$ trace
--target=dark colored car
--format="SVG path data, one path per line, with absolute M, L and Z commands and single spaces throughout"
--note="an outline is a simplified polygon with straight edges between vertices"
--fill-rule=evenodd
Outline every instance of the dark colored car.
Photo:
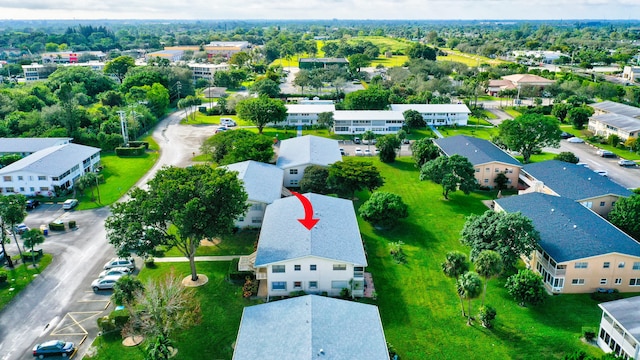
M 357 137 L 355 137 L 353 141 L 354 144 L 359 144 L 361 143 L 361 139 Z
M 35 357 L 42 358 L 50 356 L 57 356 L 68 357 L 72 355 L 75 350 L 75 345 L 71 342 L 67 342 L 60 340 L 52 340 L 39 344 L 35 345 L 33 349 L 33 356 Z
M 562 132 L 560 136 L 563 139 L 568 139 L 573 137 L 575 136 L 571 134 L 566 132 Z
M 40 203 L 38 200 L 32 199 L 30 199 L 26 201 L 26 210 L 30 210 L 34 209 L 40 205 Z

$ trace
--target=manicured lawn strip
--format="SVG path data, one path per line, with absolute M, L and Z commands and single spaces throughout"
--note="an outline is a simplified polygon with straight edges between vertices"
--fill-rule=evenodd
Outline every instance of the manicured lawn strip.
M 233 235 L 224 236 L 220 239 L 222 240 L 219 244 L 212 246 L 199 246 L 196 253 L 197 256 L 211 256 L 234 255 L 247 255 L 254 252 L 254 245 L 257 240 L 259 233 L 258 229 L 244 229 Z M 177 249 L 173 248 L 163 254 L 166 257 L 184 257 Z
M 229 267 L 230 262 L 199 262 L 197 266 L 198 272 L 207 276 L 209 281 L 206 285 L 196 288 L 200 302 L 202 314 L 202 322 L 188 330 L 175 335 L 173 339 L 176 347 L 179 351 L 175 359 L 231 359 L 233 351 L 232 344 L 236 339 L 243 308 L 260 302 L 242 299 L 242 286 L 231 284 L 224 279 Z M 133 348 L 126 348 L 121 345 L 122 337 L 117 333 L 97 339 L 93 345 L 100 350 L 96 356 L 86 358 L 105 360 L 140 360 L 144 358 L 143 350 L 145 343 Z M 160 279 L 172 271 L 180 278 L 190 275 L 189 264 L 185 263 L 157 263 L 154 269 L 143 269 L 138 277 L 145 283 L 149 279 Z
M 484 139 L 489 140 L 494 136 L 498 134 L 498 129 L 494 127 L 475 127 L 475 124 L 467 126 L 449 127 L 439 127 L 440 133 L 445 137 L 449 137 L 459 135 L 465 135 Z
M 375 67 L 380 64 L 388 68 L 393 67 L 400 67 L 404 65 L 408 61 L 408 57 L 404 55 L 394 55 L 390 58 L 385 57 L 384 54 L 373 60 L 370 65 L 371 67 Z
M 489 119 L 496 119 L 499 117 L 497 116 L 491 112 L 487 110 L 482 110 L 482 113 Z
M 209 116 L 200 112 L 197 112 L 195 121 L 187 121 L 184 117 L 180 123 L 184 125 L 204 124 L 208 124 L 219 125 L 220 121 L 220 118 L 224 117 L 225 118 L 230 118 L 234 120 L 239 126 L 253 126 L 252 122 L 241 120 L 235 115 L 215 115 Z
M 512 108 L 503 108 L 504 111 L 511 116 L 514 117 L 514 118 L 519 116 L 522 115 L 520 112 Z
M 553 153 L 549 153 L 543 152 L 540 154 L 535 154 L 530 157 L 530 163 L 533 163 L 545 161 L 554 159 L 557 154 Z M 518 161 L 523 162 L 523 157 L 521 156 L 514 156 Z
M 53 258 L 51 254 L 44 254 L 40 259 L 36 261 L 37 268 L 27 267 L 33 263 L 29 261 L 25 264 L 19 264 L 13 269 L 9 269 L 5 267 L 0 267 L 0 270 L 7 272 L 8 277 L 6 282 L 0 286 L 0 311 L 16 296 L 35 279 L 35 276 L 39 275 L 51 262 Z M 12 292 L 8 290 L 12 288 Z
M 488 193 L 466 195 L 454 193 L 449 201 L 443 200 L 440 186 L 418 180 L 418 171 L 408 158 L 401 158 L 393 164 L 384 164 L 375 159 L 366 159 L 374 162 L 385 178 L 385 185 L 380 189 L 399 194 L 409 206 L 410 217 L 392 230 L 384 231 L 375 230 L 365 221 L 359 221 L 368 256 L 368 271 L 372 273 L 378 297 L 378 303 L 387 339 L 399 352 L 403 359 L 456 359 L 460 358 L 481 359 L 491 358 L 498 359 L 512 358 L 519 359 L 557 358 L 576 349 L 583 349 L 589 353 L 602 354 L 599 350 L 583 345 L 579 339 L 582 326 L 597 326 L 600 314 L 596 304 L 588 295 L 566 295 L 550 298 L 545 305 L 535 308 L 521 308 L 512 301 L 503 287 L 504 280 L 490 281 L 486 303 L 496 307 L 498 315 L 495 330 L 487 330 L 476 323 L 470 328 L 461 315 L 460 306 L 452 280 L 443 276 L 440 265 L 449 250 L 469 251 L 459 243 L 458 235 L 468 214 L 484 212 L 486 208 L 479 200 L 490 198 Z M 398 265 L 389 256 L 388 241 L 403 241 L 408 264 Z M 477 313 L 481 301 L 473 300 L 473 315 Z
M 479 118 L 472 116 L 470 116 L 468 122 L 468 126 L 492 126 L 494 125 L 484 119 Z M 495 119 L 498 117 L 486 110 L 482 110 L 487 116 L 490 119 Z

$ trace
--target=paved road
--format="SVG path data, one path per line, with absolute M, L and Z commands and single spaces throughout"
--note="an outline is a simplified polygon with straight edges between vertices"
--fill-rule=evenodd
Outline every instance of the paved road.
M 78 343 L 83 342 L 75 358 L 82 358 L 97 334 L 96 318 L 108 314 L 110 292 L 105 291 L 94 293 L 90 288 L 91 281 L 96 278 L 102 266 L 115 253 L 106 240 L 104 221 L 109 214 L 108 208 L 83 211 L 63 211 L 60 204 L 43 204 L 40 208 L 29 213 L 24 223 L 33 228 L 60 219 L 66 223 L 70 220 L 77 220 L 78 230 L 61 233 L 50 233 L 42 247 L 46 252 L 55 255 L 52 264 L 8 305 L 0 314 L 0 360 L 31 359 L 31 349 L 36 343 L 57 338 Z M 159 160 L 149 173 L 138 182 L 138 186 L 142 186 L 164 165 L 184 166 L 190 164 L 193 153 L 197 152 L 202 140 L 214 133 L 216 126 L 178 126 L 182 112 L 168 117 L 157 126 L 153 135 L 162 149 Z M 7 249 L 10 254 L 16 254 L 15 243 Z

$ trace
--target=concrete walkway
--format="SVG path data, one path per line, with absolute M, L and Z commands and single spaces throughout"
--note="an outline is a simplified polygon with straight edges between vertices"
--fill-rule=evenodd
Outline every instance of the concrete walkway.
M 430 125 L 429 126 L 430 128 L 438 138 L 444 138 L 444 136 L 434 127 L 436 126 Z
M 249 256 L 247 255 L 230 255 L 228 256 L 196 256 L 195 259 L 196 262 L 211 261 L 230 261 L 234 259 L 239 258 L 242 256 Z M 185 257 L 156 257 L 153 262 L 159 263 L 182 262 L 188 262 L 189 260 Z

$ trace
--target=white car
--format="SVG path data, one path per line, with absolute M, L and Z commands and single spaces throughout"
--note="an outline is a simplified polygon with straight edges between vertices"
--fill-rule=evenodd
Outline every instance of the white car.
M 364 156 L 372 156 L 372 152 L 368 149 L 365 149 L 364 152 Z
M 229 118 L 221 118 L 220 121 L 220 126 L 232 127 L 237 125 L 235 121 L 233 119 Z
M 118 267 L 107 270 L 105 270 L 100 273 L 98 278 L 103 278 L 107 276 L 119 275 L 120 276 L 128 275 L 132 272 L 129 268 L 125 267 Z
M 355 156 L 363 156 L 363 153 L 361 148 L 355 148 Z
M 68 210 L 72 209 L 79 204 L 77 199 L 68 199 L 63 203 L 62 207 L 64 210 Z
M 606 177 L 608 176 L 608 172 L 605 170 L 595 170 L 596 173 L 602 176 Z
M 109 289 L 113 289 L 113 288 L 115 284 L 123 275 L 112 275 L 110 276 L 105 276 L 107 277 L 97 279 L 92 282 L 91 286 L 94 292 L 95 291 Z
M 584 143 L 584 140 L 580 138 L 576 137 L 572 137 L 568 139 L 567 138 L 567 142 L 574 143 Z
M 113 268 L 121 267 L 125 267 L 132 271 L 135 269 L 135 263 L 134 259 L 126 258 L 114 258 L 104 264 L 104 270 L 109 270 Z

